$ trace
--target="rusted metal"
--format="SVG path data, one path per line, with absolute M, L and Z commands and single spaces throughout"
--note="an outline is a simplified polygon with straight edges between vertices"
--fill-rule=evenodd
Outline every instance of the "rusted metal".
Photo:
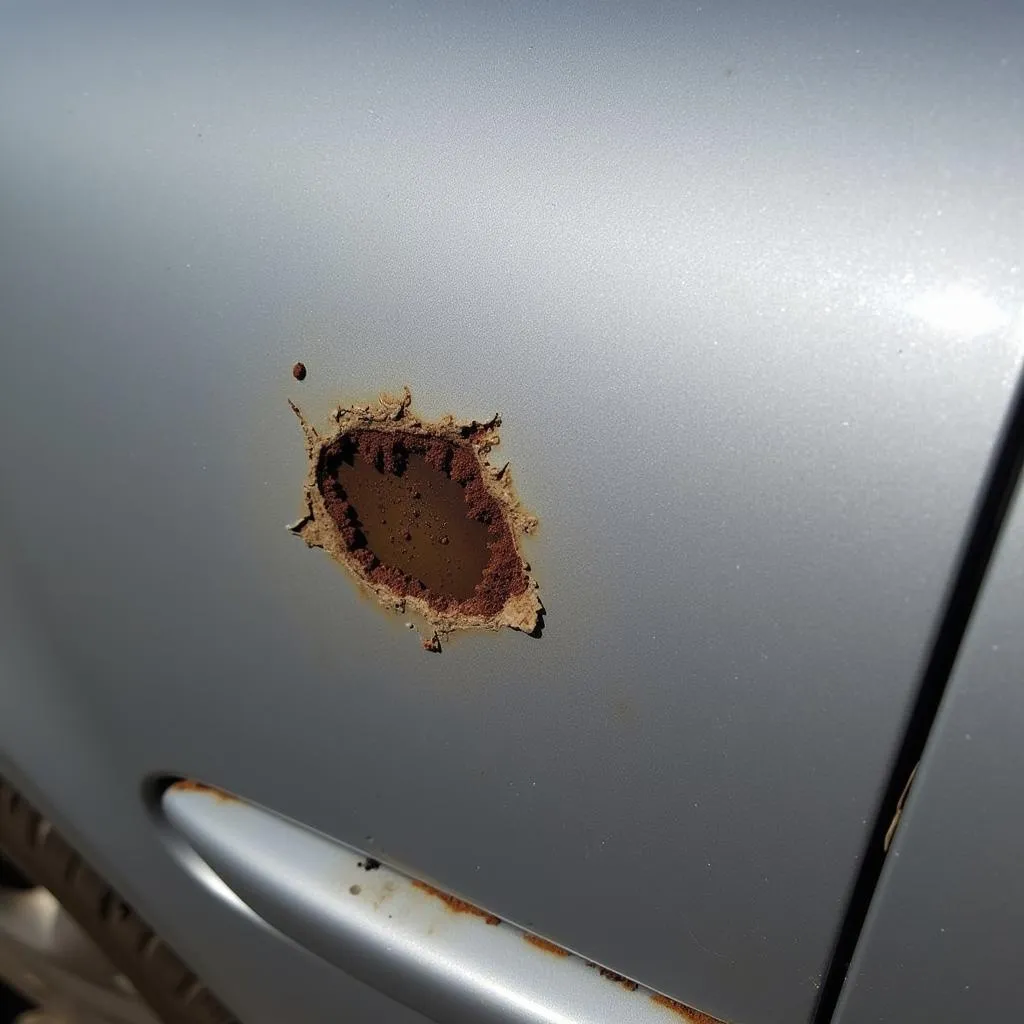
M 453 912 L 468 914 L 484 919 L 488 925 L 496 926 L 501 924 L 501 918 L 460 898 L 445 892 L 419 880 L 412 880 L 412 886 L 439 899 Z
M 179 792 L 197 792 L 205 794 L 219 801 L 226 802 L 241 802 L 238 797 L 223 790 L 192 779 L 181 779 L 173 784 L 170 788 Z
M 565 958 L 571 955 L 569 951 L 548 940 L 531 933 L 524 933 L 523 937 L 525 941 L 542 950 L 556 956 Z
M 483 919 L 488 925 L 496 926 L 502 923 L 501 918 L 467 901 L 419 880 L 410 879 L 411 886 L 438 899 L 454 913 L 464 913 Z M 679 1015 L 692 1024 L 724 1024 L 720 1020 L 661 994 L 646 990 L 652 1002 Z M 541 936 L 523 931 L 522 936 L 526 943 L 551 955 L 565 959 L 572 958 L 579 959 L 572 952 Z M 591 961 L 583 960 L 586 966 L 597 970 L 600 976 L 630 992 L 637 992 L 642 986 L 636 981 Z M 365 859 L 379 868 L 379 862 Z
M 601 976 L 615 983 L 620 985 L 629 991 L 636 991 L 639 987 L 637 982 L 601 966 L 599 970 Z
M 890 824 L 886 832 L 883 842 L 883 850 L 887 853 L 894 837 L 903 813 L 904 807 L 915 777 L 919 765 L 915 765 L 908 778 L 897 804 L 895 812 Z
M 650 996 L 652 1002 L 677 1014 L 691 1024 L 724 1024 L 720 1020 L 661 994 L 655 993 Z
M 374 595 L 383 607 L 423 618 L 423 649 L 439 653 L 443 638 L 459 629 L 508 627 L 539 637 L 545 617 L 537 585 L 520 550 L 520 535 L 534 532 L 538 521 L 519 502 L 506 464 L 499 471 L 489 462 L 489 453 L 499 442 L 497 414 L 487 422 L 460 423 L 450 416 L 429 423 L 410 413 L 411 395 L 407 388 L 401 396 L 382 395 L 376 405 L 335 409 L 330 435 L 317 431 L 294 402 L 289 402 L 303 429 L 308 467 L 303 490 L 304 514 L 288 528 L 310 547 L 320 547 L 349 571 L 364 590 Z

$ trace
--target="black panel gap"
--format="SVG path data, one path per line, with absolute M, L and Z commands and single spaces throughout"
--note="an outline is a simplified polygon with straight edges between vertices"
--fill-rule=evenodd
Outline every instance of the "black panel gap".
M 1024 378 L 1019 379 L 1007 421 L 1002 430 L 970 524 L 925 669 L 869 837 L 812 1018 L 812 1024 L 830 1024 L 885 861 L 884 840 L 911 772 L 920 760 L 947 687 L 949 679 L 1024 463 Z

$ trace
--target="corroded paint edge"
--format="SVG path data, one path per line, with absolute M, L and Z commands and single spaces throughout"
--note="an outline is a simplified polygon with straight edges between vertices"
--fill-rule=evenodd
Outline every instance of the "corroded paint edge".
M 655 1005 L 670 1011 L 690 1024 L 727 1024 L 722 1021 L 692 1007 L 648 988 L 636 981 L 589 960 L 585 960 L 569 950 L 541 936 L 504 921 L 496 915 L 464 899 L 417 879 L 409 879 L 412 888 L 438 899 L 453 913 L 466 914 L 481 919 L 489 926 L 506 925 L 519 932 L 523 940 L 532 947 L 556 958 L 582 960 L 586 967 L 594 969 L 600 977 L 623 988 L 627 992 L 645 996 Z
M 653 993 L 650 997 L 652 1002 L 673 1012 L 691 1024 L 723 1024 L 725 1023 L 709 1015 L 659 993 Z
M 501 918 L 465 900 L 446 892 L 420 880 L 412 879 L 411 883 L 412 887 L 438 899 L 450 910 L 454 913 L 468 914 L 483 919 L 487 925 L 496 926 L 502 923 Z

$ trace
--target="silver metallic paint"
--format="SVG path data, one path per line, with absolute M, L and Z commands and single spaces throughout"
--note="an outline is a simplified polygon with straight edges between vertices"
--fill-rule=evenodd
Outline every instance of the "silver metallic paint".
M 1024 631 L 1020 628 L 1024 600 L 1024 505 L 1018 492 L 1016 507 L 1005 527 L 948 690 L 905 807 L 835 1019 L 838 1024 L 895 1024 L 905 1021 L 1024 1020 L 1024 992 L 1020 984 L 1019 953 L 1024 910 L 1020 871 L 1024 856 L 1024 833 L 1021 828 L 1022 730 L 1024 719 L 1021 667 L 1024 662 Z
M 594 958 L 732 1021 L 786 1024 L 809 1017 L 872 813 L 1020 360 L 1021 117 L 1020 6 L 781 4 L 536 6 L 47 2 L 5 6 L 0 41 L 0 304 L 5 367 L 0 379 L 0 517 L 54 665 L 51 690 L 24 695 L 8 678 L 0 750 L 112 875 L 254 1022 L 275 1021 L 272 994 L 243 991 L 245 979 L 291 971 L 306 1020 L 328 1020 L 345 984 L 173 879 L 132 799 L 152 771 L 203 777 L 341 838 L 372 848 Z M 281 529 L 296 513 L 304 460 L 287 396 L 318 417 L 334 402 L 409 383 L 426 413 L 505 414 L 505 452 L 543 529 L 528 548 L 550 613 L 544 638 L 470 636 L 428 659 L 401 627 L 358 598 L 342 573 Z M 82 708 L 73 742 L 95 766 L 51 763 L 39 747 L 71 698 Z M 247 939 L 230 947 L 190 933 L 187 914 Z M 288 373 L 296 357 L 311 369 L 300 387 Z
M 163 797 L 161 806 L 168 820 L 245 903 L 284 934 L 370 985 L 446 1024 L 680 1024 L 687 1018 L 651 1000 L 652 993 L 633 984 L 632 991 L 575 955 L 559 955 L 530 943 L 516 925 L 449 909 L 437 896 L 418 889 L 409 877 L 382 864 L 367 872 L 362 854 L 271 812 L 216 793 L 172 786 Z

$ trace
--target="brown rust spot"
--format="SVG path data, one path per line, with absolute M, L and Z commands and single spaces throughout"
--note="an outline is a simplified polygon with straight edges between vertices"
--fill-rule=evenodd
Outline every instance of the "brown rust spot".
M 694 1024 L 722 1024 L 720 1020 L 661 994 L 655 993 L 650 997 L 653 1002 L 675 1013 Z
M 909 776 L 900 796 L 892 819 L 883 840 L 883 851 L 887 853 L 890 847 L 902 816 L 903 810 L 916 774 L 919 764 L 914 766 Z
M 417 880 L 412 880 L 413 887 L 435 897 L 444 903 L 452 912 L 469 914 L 484 919 L 487 924 L 495 926 L 501 923 L 500 918 L 464 900 L 436 888 L 424 882 Z
M 636 991 L 639 987 L 638 983 L 628 978 L 606 968 L 601 967 L 599 971 L 601 976 L 621 986 L 629 991 Z
M 237 797 L 220 789 L 195 780 L 183 779 L 174 783 L 170 788 L 175 791 L 182 792 L 198 792 L 206 794 L 222 802 L 240 802 Z
M 526 933 L 523 935 L 525 941 L 544 951 L 559 957 L 568 957 L 571 955 L 568 951 L 552 942 L 534 934 Z
M 425 444 L 415 436 L 394 433 L 368 442 L 365 435 L 347 435 L 324 457 L 320 487 L 328 510 L 351 551 L 365 548 L 379 561 L 369 575 L 398 572 L 390 586 L 403 596 L 425 590 L 432 604 L 469 603 L 494 558 L 490 545 L 494 534 L 485 521 L 472 517 L 463 486 L 435 467 L 423 450 Z M 515 584 L 523 589 L 526 582 L 517 558 L 510 569 L 519 575 Z M 495 502 L 488 502 L 483 514 L 500 520 Z M 387 451 L 387 460 L 380 461 L 380 450 Z
M 539 636 L 543 610 L 530 571 L 519 550 L 518 535 L 536 527 L 536 518 L 523 511 L 515 495 L 506 465 L 498 472 L 486 458 L 498 442 L 498 416 L 486 423 L 455 421 L 451 416 L 429 424 L 411 416 L 409 390 L 401 397 L 381 396 L 377 407 L 362 406 L 334 411 L 334 433 L 322 437 L 292 404 L 303 428 L 310 467 L 304 487 L 306 514 L 290 528 L 312 547 L 321 547 L 350 570 L 384 605 L 404 612 L 409 607 L 426 619 L 423 648 L 438 652 L 443 636 L 457 629 L 510 627 Z
M 307 373 L 305 365 L 301 361 L 295 363 L 292 369 L 293 378 L 300 382 L 306 379 Z

